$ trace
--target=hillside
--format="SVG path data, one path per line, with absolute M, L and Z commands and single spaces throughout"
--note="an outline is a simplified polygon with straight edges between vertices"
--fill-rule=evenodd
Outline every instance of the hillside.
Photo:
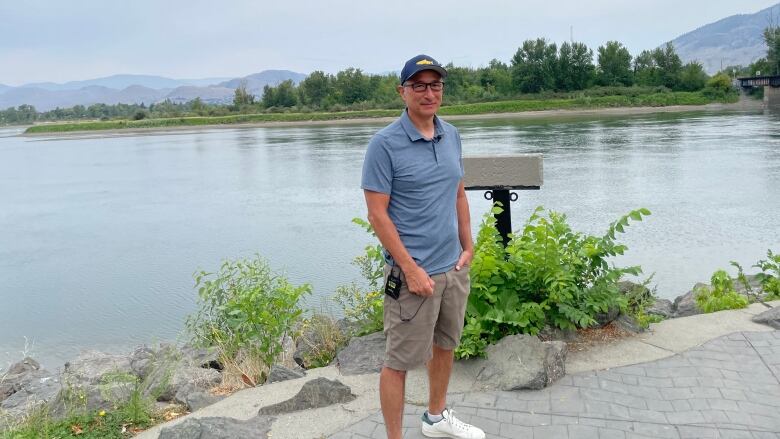
M 766 55 L 766 47 L 762 36 L 765 28 L 772 23 L 777 24 L 780 17 L 780 2 L 778 4 L 755 13 L 734 15 L 706 25 L 678 37 L 672 41 L 683 62 L 696 61 L 702 63 L 706 71 L 710 74 L 717 72 L 723 67 L 734 65 L 741 65 L 745 66 Z

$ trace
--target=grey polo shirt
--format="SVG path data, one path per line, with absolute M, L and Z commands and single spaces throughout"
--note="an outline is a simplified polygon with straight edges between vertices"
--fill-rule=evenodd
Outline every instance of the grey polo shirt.
M 456 200 L 459 184 L 463 177 L 462 148 L 460 137 L 455 127 L 435 117 L 435 131 L 432 139 L 427 139 L 422 136 L 404 111 L 399 119 L 381 130 L 372 138 L 368 146 L 363 167 L 361 188 L 390 195 L 388 214 L 398 231 L 402 242 L 414 260 L 430 275 L 446 272 L 455 266 L 462 250 L 458 235 Z M 392 264 L 392 257 L 385 251 L 386 261 Z

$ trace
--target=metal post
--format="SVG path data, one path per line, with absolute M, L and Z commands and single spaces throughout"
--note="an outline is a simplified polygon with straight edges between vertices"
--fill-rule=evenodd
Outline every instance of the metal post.
M 504 246 L 506 247 L 510 240 L 509 235 L 512 231 L 511 220 L 510 195 L 510 191 L 506 189 L 496 189 L 492 191 L 492 198 L 494 203 L 499 202 L 501 203 L 502 212 L 496 215 L 495 217 L 497 221 L 497 228 L 502 237 Z

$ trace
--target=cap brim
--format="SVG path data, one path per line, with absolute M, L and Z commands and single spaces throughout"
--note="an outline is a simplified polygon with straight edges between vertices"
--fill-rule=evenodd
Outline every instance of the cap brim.
M 446 78 L 447 72 L 443 67 L 434 65 L 420 65 L 418 68 L 405 78 L 401 81 L 402 84 L 417 74 L 422 71 L 429 70 L 435 71 L 441 75 L 442 79 Z

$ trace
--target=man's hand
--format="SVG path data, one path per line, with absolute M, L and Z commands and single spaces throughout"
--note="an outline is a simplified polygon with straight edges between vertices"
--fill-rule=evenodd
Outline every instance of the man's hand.
M 470 250 L 464 250 L 461 254 L 457 263 L 454 270 L 459 271 L 464 267 L 470 265 L 473 257 L 473 252 Z
M 432 296 L 434 291 L 435 283 L 421 267 L 417 266 L 408 272 L 404 272 L 408 290 L 412 293 L 420 296 L 427 297 Z

